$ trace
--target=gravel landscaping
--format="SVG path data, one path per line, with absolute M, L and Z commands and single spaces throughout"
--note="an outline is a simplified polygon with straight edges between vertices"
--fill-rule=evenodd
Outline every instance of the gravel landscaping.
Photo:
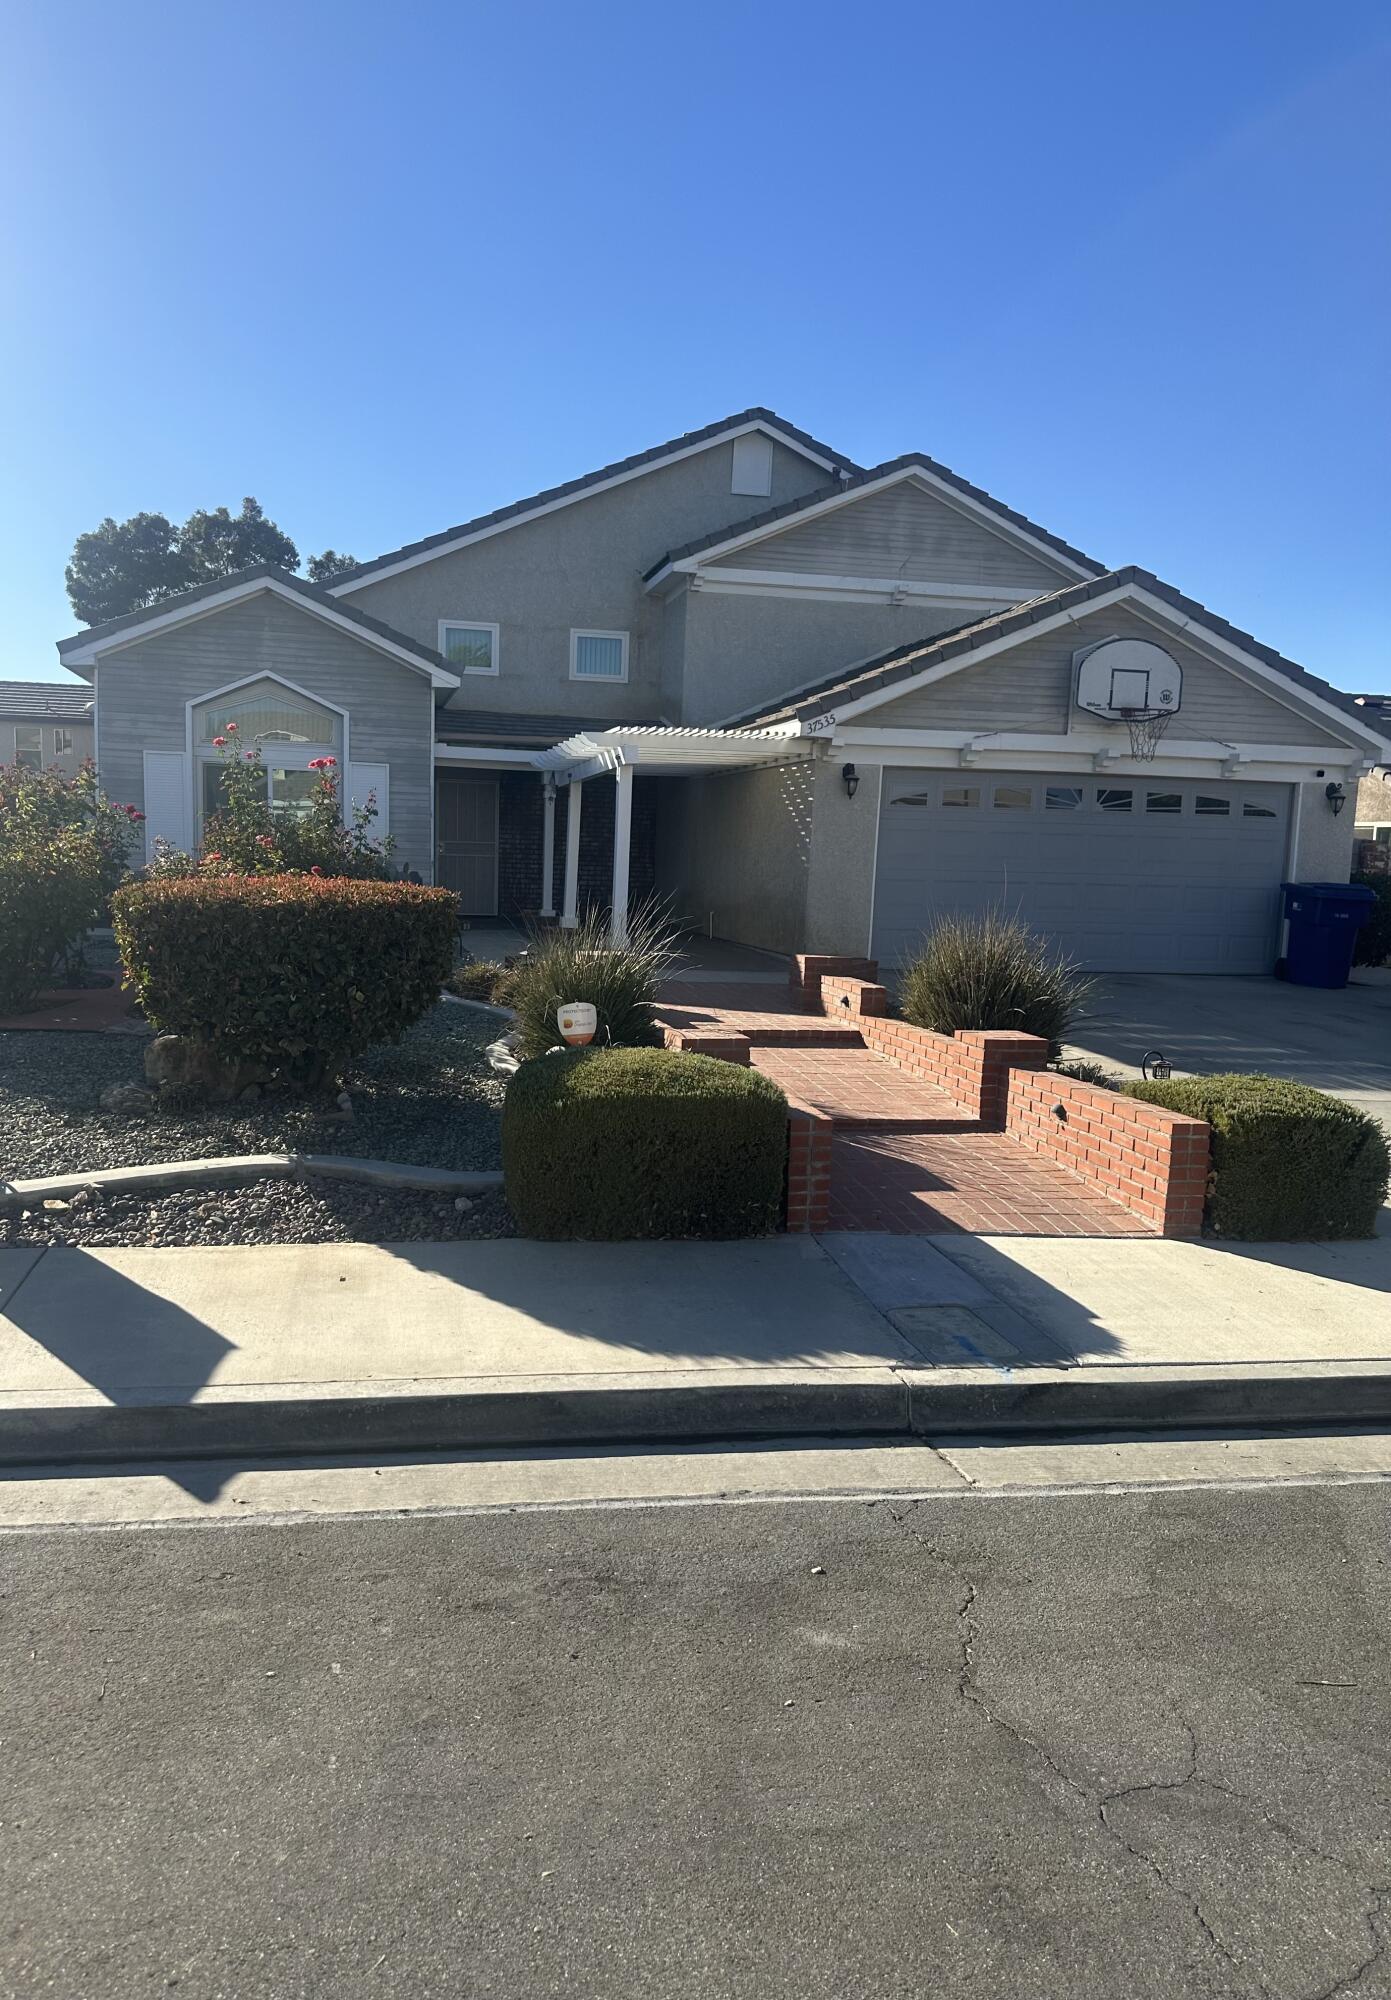
M 246 1185 L 109 1196 L 97 1190 L 82 1191 L 72 1201 L 36 1207 L 25 1215 L 0 1215 L 0 1247 L 72 1246 L 89 1248 L 287 1243 L 444 1241 L 513 1235 L 515 1228 L 500 1191 L 473 1198 L 451 1198 L 411 1191 L 386 1191 L 334 1180 L 307 1178 L 303 1181 L 263 1180 Z
M 201 1103 L 175 1109 L 163 1103 L 145 1115 L 122 1116 L 99 1109 L 100 1094 L 112 1084 L 144 1084 L 144 1036 L 34 1031 L 0 1033 L 0 1178 L 17 1178 L 221 1155 L 286 1151 L 347 1154 L 459 1170 L 494 1170 L 500 1166 L 499 1117 L 505 1084 L 490 1069 L 482 1051 L 499 1033 L 496 1017 L 442 1002 L 398 1044 L 374 1048 L 346 1080 L 353 1114 L 342 1115 L 331 1092 L 316 1098 L 273 1097 L 261 1102 L 214 1107 Z M 308 1184 L 271 1183 L 233 1193 L 120 1197 L 120 1204 L 152 1217 L 177 1202 L 295 1206 L 304 1212 L 297 1229 L 321 1226 L 303 1206 Z M 390 1194 L 336 1184 L 331 1215 L 372 1217 L 381 1200 L 403 1203 L 402 1216 L 432 1215 L 439 1197 Z M 326 1234 L 279 1234 L 281 1241 L 346 1240 L 353 1233 L 323 1222 Z M 169 1241 L 272 1240 L 268 1237 L 169 1237 Z M 148 1235 L 114 1237 L 113 1241 L 151 1240 Z

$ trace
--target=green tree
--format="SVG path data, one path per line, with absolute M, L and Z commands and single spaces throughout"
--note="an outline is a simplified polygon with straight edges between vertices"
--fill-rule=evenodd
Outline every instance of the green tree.
M 189 589 L 267 562 L 295 572 L 301 562 L 295 543 L 264 512 L 256 498 L 248 496 L 235 516 L 227 507 L 196 511 L 177 527 L 162 513 L 141 513 L 120 522 L 108 516 L 93 530 L 78 536 L 65 575 L 69 600 L 77 619 L 85 625 L 97 624 L 158 603 Z M 308 560 L 309 579 L 322 584 L 356 566 L 355 558 L 330 549 Z
M 140 513 L 120 523 L 108 515 L 96 529 L 78 536 L 64 575 L 74 615 L 84 624 L 97 624 L 158 602 L 190 587 L 194 579 L 176 527 L 161 513 Z
M 306 565 L 306 575 L 311 582 L 325 584 L 357 567 L 357 560 L 354 556 L 336 551 L 331 548 L 309 558 Z
M 246 496 L 239 514 L 232 516 L 226 507 L 193 512 L 179 531 L 179 543 L 197 584 L 221 578 L 267 562 L 294 572 L 299 566 L 299 554 L 294 542 L 267 517 L 255 498 Z

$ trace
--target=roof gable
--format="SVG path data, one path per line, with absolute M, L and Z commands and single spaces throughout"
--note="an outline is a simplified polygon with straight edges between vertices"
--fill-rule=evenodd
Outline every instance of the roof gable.
M 668 553 L 646 573 L 649 586 L 661 581 L 671 570 L 732 561 L 736 553 L 746 558 L 748 566 L 757 567 L 756 556 L 775 534 L 794 522 L 807 524 L 861 503 L 866 497 L 907 481 L 1039 561 L 1041 577 L 1091 577 L 1105 573 L 1103 565 L 925 455 L 909 454 L 827 485 L 782 506 L 757 514 L 732 528 L 721 529 Z
M 271 594 L 425 675 L 436 688 L 457 689 L 460 681 L 437 652 L 350 605 L 338 604 L 327 591 L 274 565 L 264 564 L 145 607 L 57 643 L 62 663 L 80 673 L 90 672 L 100 659 L 158 633 L 205 618 L 261 594 Z
M 762 407 L 756 406 L 700 429 L 683 435 L 390 552 L 361 565 L 331 585 L 334 596 L 349 595 L 357 589 L 561 507 L 567 506 L 681 459 L 754 431 L 762 432 L 831 473 L 855 473 L 856 463 Z
M 1131 567 L 1033 598 L 1010 609 L 980 618 L 917 645 L 897 648 L 793 693 L 785 703 L 737 720 L 746 727 L 845 723 L 895 702 L 910 691 L 935 684 L 1051 630 L 1075 625 L 1078 614 L 1128 604 L 1190 646 L 1206 647 L 1288 706 L 1316 715 L 1344 738 L 1357 739 L 1376 753 L 1384 744 L 1353 697 L 1342 693 L 1146 571 Z

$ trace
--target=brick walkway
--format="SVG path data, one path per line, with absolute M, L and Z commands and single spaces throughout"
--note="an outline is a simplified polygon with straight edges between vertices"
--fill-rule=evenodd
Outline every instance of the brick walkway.
M 1011 1234 L 1045 1236 L 1143 1236 L 1155 1233 L 1129 1212 L 1001 1133 L 973 1131 L 962 1133 L 848 1134 L 836 1137 L 832 1150 L 830 1225 L 833 1229 L 886 1231 L 909 1234 Z
M 840 1129 L 874 1127 L 883 1130 L 958 1130 L 972 1127 L 973 1120 L 945 1091 L 926 1081 L 915 1079 L 864 1047 L 814 1047 L 756 1046 L 751 1052 L 751 1064 L 766 1073 L 790 1095 L 831 1115 Z
M 913 1077 L 865 1046 L 857 1028 L 809 1010 L 800 992 L 762 977 L 674 980 L 665 984 L 656 1017 L 666 1025 L 706 1034 L 740 1034 L 749 1039 L 749 1060 L 795 1098 L 833 1117 L 830 1228 L 914 1234 L 976 1233 L 1051 1236 L 1143 1236 L 1155 1233 L 1126 1209 L 1002 1133 L 982 1131 L 943 1089 Z

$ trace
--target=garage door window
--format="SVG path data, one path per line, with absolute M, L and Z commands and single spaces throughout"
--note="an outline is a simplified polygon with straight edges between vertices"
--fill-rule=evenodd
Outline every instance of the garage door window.
M 1131 812 L 1133 803 L 1133 791 L 1125 788 L 1099 788 L 1097 792 L 1097 803 L 1103 812 Z
M 1045 793 L 1045 808 L 1050 811 L 1061 810 L 1079 810 L 1083 802 L 1083 793 L 1081 787 L 1065 786 L 1048 786 Z
M 979 805 L 980 791 L 978 786 L 947 786 L 943 788 L 942 802 L 945 807 L 974 808 Z
M 1165 792 L 1148 792 L 1146 800 L 1146 809 L 1147 813 L 1180 814 L 1182 810 L 1182 797 L 1179 793 Z
M 1249 799 L 1243 802 L 1243 817 L 1267 819 L 1275 818 L 1277 813 L 1271 808 L 1255 803 Z
M 1031 809 L 1033 801 L 1032 788 L 1003 785 L 994 788 L 993 804 L 996 809 L 1027 810 Z
M 1195 811 L 1198 816 L 1230 816 L 1230 800 L 1220 795 L 1207 795 L 1199 794 L 1196 799 Z

